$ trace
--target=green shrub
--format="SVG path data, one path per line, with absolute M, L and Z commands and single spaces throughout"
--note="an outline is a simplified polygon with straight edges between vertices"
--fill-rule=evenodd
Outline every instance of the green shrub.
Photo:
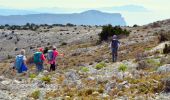
M 138 25 L 136 24 L 134 24 L 133 27 L 138 27 Z
M 81 71 L 86 72 L 88 72 L 89 71 L 88 67 L 81 67 Z
M 102 62 L 98 63 L 95 67 L 95 69 L 99 69 L 98 70 L 103 68 L 107 66 L 106 65 L 104 62 Z
M 148 64 L 150 64 L 154 66 L 161 66 L 161 63 L 158 61 L 153 60 L 155 59 L 148 59 L 146 60 Z
M 165 45 L 165 46 L 163 50 L 163 53 L 166 54 L 170 53 L 170 45 L 166 44 Z
M 51 80 L 50 76 L 45 76 L 40 79 L 46 83 L 50 83 L 51 81 Z
M 99 35 L 100 39 L 100 41 L 104 41 L 108 40 L 108 38 L 114 35 L 129 35 L 130 32 L 125 29 L 123 29 L 119 26 L 117 26 L 113 27 L 113 26 L 109 24 L 110 25 L 104 26 L 102 27 L 102 31 Z
M 8 54 L 7 59 L 12 59 L 12 57 L 13 56 L 9 55 Z
M 31 95 L 31 97 L 35 98 L 33 99 L 38 99 L 40 95 L 40 91 L 38 90 L 34 91 Z
M 68 45 L 66 44 L 68 43 L 65 42 L 61 43 L 61 46 Z
M 36 74 L 31 74 L 30 73 L 29 78 L 34 79 L 32 78 L 36 78 Z
M 118 69 L 120 71 L 125 72 L 127 69 L 127 65 L 123 64 L 121 64 Z
M 160 42 L 169 41 L 170 41 L 170 32 L 163 32 L 159 33 L 160 35 Z

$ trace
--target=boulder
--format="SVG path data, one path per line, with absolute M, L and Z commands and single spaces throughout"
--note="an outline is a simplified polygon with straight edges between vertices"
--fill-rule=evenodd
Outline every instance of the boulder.
M 108 94 L 111 90 L 112 89 L 116 86 L 116 81 L 111 81 L 113 82 L 108 82 L 105 87 L 106 94 L 107 92 Z
M 77 74 L 75 70 L 70 70 L 70 71 L 66 73 L 66 78 L 73 81 L 76 80 L 80 79 L 79 78 L 79 75 Z
M 5 80 L 1 82 L 3 85 L 9 85 L 12 81 L 8 79 L 9 80 Z
M 160 66 L 157 70 L 157 72 L 161 73 L 165 73 L 170 72 L 170 64 L 166 64 L 162 66 Z
M 2 81 L 6 78 L 4 76 L 0 76 L 0 81 Z

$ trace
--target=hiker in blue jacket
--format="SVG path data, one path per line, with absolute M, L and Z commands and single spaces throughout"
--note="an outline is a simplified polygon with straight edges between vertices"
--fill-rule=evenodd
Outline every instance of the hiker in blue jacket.
M 118 40 L 116 35 L 113 35 L 112 42 L 111 43 L 112 57 L 112 61 L 115 62 L 117 61 L 118 51 L 118 50 L 120 43 Z
M 27 71 L 28 69 L 26 65 L 26 60 L 25 51 L 23 48 L 20 52 L 20 54 L 16 56 L 15 60 L 14 67 L 17 71 L 18 73 L 22 73 Z

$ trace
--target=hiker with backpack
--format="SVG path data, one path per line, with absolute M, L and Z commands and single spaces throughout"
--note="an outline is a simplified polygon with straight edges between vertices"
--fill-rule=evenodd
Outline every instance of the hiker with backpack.
M 45 60 L 46 62 L 46 59 L 43 53 L 43 48 L 39 48 L 37 51 L 37 52 L 34 53 L 33 60 L 36 66 L 37 72 L 42 72 L 44 69 L 44 64 L 43 66 L 44 62 Z
M 27 71 L 28 69 L 26 65 L 26 60 L 25 51 L 23 48 L 20 52 L 20 54 L 16 56 L 14 64 L 14 67 L 13 68 L 17 70 L 18 73 L 22 73 Z
M 115 62 L 117 61 L 118 51 L 118 50 L 120 43 L 118 40 L 116 35 L 113 35 L 112 42 L 111 43 L 112 57 L 112 61 Z
M 57 56 L 62 55 L 60 56 L 65 56 L 63 54 L 59 54 L 58 50 L 57 52 L 55 45 L 54 47 L 53 45 L 52 50 L 48 50 L 47 57 L 48 62 L 50 65 L 50 71 L 55 71 L 56 69 L 56 60 Z

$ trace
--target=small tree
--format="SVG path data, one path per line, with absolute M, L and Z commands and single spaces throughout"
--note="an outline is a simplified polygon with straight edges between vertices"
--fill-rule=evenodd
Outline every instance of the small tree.
M 119 26 L 114 26 L 114 27 L 110 24 L 106 26 L 104 26 L 102 27 L 102 31 L 99 35 L 100 39 L 100 41 L 107 41 L 109 37 L 113 36 L 114 35 L 129 35 L 130 32 L 125 29 L 123 29 Z

